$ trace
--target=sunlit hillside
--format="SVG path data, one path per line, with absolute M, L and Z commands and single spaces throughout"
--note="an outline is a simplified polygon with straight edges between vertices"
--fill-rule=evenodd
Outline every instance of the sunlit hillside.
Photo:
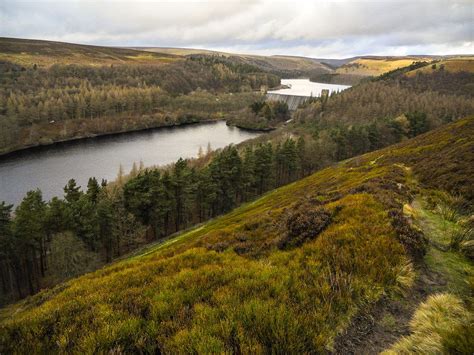
M 469 317 L 455 317 L 465 310 L 461 300 L 469 294 L 468 280 L 473 277 L 473 265 L 462 253 L 470 251 L 461 247 L 448 251 L 431 246 L 446 243 L 432 230 L 447 217 L 437 209 L 454 207 L 446 196 L 462 196 L 468 204 L 473 202 L 474 120 L 473 116 L 391 147 L 342 162 L 268 194 L 225 215 L 180 234 L 110 266 L 29 298 L 2 311 L 0 327 L 0 352 L 123 352 L 206 353 L 214 352 L 265 353 L 277 352 L 290 353 L 320 352 L 337 349 L 357 351 L 357 347 L 344 334 L 351 334 L 351 322 L 356 315 L 382 301 L 386 305 L 401 299 L 404 305 L 393 315 L 388 307 L 382 318 L 392 317 L 394 324 L 385 331 L 390 335 L 373 350 L 379 351 L 396 341 L 399 328 L 407 325 L 395 318 L 417 307 L 419 300 L 415 285 L 428 282 L 425 292 L 453 292 L 449 297 L 438 299 L 422 307 L 448 316 L 452 326 L 439 333 L 435 326 L 430 334 L 436 338 L 428 346 L 441 353 L 471 348 Z M 409 338 L 397 347 L 408 350 L 414 341 Z M 458 306 L 451 308 L 444 300 L 454 299 Z M 449 225 L 457 230 L 462 224 L 452 220 Z M 386 323 L 374 316 L 378 328 Z M 419 219 L 423 233 L 413 225 Z M 425 281 L 434 274 L 438 275 L 436 281 Z M 427 339 L 416 339 L 419 348 Z M 430 218 L 421 219 L 422 214 L 429 214 Z M 359 334 L 359 344 L 366 340 Z
M 154 53 L 129 49 L 74 44 L 61 42 L 45 41 L 10 38 L 4 38 L 0 37 L 0 61 L 9 61 L 21 65 L 35 65 L 46 67 L 56 64 L 106 65 L 115 64 L 156 64 L 172 62 L 179 60 L 179 56 L 163 53 Z
M 395 57 L 391 58 L 379 57 L 381 58 L 375 57 L 373 58 L 358 58 L 352 61 L 337 68 L 336 72 L 342 74 L 353 74 L 369 76 L 376 76 L 395 69 L 405 67 L 417 61 L 421 61 L 427 59 L 423 57 Z
M 449 72 L 455 73 L 465 71 L 463 72 L 467 72 L 474 73 L 474 57 L 458 57 L 460 58 L 455 58 L 438 61 L 432 63 L 421 68 L 410 71 L 405 75 L 410 76 L 414 76 L 418 73 L 429 74 L 434 72 L 438 70 L 445 70 Z

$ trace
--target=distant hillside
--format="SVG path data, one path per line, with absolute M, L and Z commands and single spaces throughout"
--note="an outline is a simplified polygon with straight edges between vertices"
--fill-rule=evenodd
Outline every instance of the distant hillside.
M 53 64 L 89 64 L 98 65 L 128 63 L 151 64 L 167 63 L 179 60 L 179 56 L 166 53 L 153 53 L 129 49 L 109 47 L 74 44 L 69 43 L 27 39 L 7 38 L 0 37 L 0 61 L 9 61 L 21 65 L 30 65 L 49 66 Z
M 155 53 L 164 53 L 172 55 L 187 56 L 203 55 L 208 56 L 218 55 L 239 63 L 244 63 L 256 66 L 263 70 L 272 72 L 285 77 L 308 77 L 315 81 L 354 85 L 366 78 L 380 75 L 396 69 L 406 67 L 416 62 L 425 61 L 430 62 L 434 60 L 439 61 L 448 61 L 450 67 L 454 68 L 452 61 L 473 59 L 472 57 L 459 55 L 447 56 L 420 55 L 408 56 L 359 56 L 341 59 L 319 58 L 285 55 L 262 56 L 243 54 L 238 54 L 202 49 L 159 47 L 131 47 L 135 49 Z
M 430 60 L 430 58 L 422 57 L 364 57 L 360 58 L 357 58 L 337 68 L 336 72 L 340 74 L 353 74 L 367 76 L 376 76 L 395 69 L 407 66 L 417 61 Z
M 433 62 L 428 65 L 418 69 L 415 69 L 406 73 L 407 76 L 414 76 L 418 73 L 429 74 L 441 70 L 445 70 L 452 73 L 463 72 L 461 71 L 472 73 L 474 73 L 474 56 L 469 57 L 461 57 L 442 60 L 438 60 Z
M 265 56 L 242 54 L 229 53 L 202 49 L 175 48 L 157 47 L 131 47 L 135 49 L 152 52 L 153 53 L 165 53 L 173 55 L 189 56 L 204 55 L 214 55 L 223 56 L 232 61 L 237 63 L 253 65 L 263 70 L 271 72 L 287 77 L 309 76 L 311 74 L 321 74 L 333 71 L 329 66 L 317 60 L 311 58 L 279 55 L 277 56 Z
M 274 191 L 223 216 L 159 243 L 132 257 L 39 294 L 3 310 L 0 315 L 0 352 L 116 352 L 175 353 L 300 353 L 337 351 L 341 353 L 377 353 L 397 341 L 400 334 L 406 334 L 412 313 L 428 294 L 441 291 L 445 294 L 427 300 L 420 311 L 434 316 L 410 324 L 413 334 L 396 345 L 396 350 L 406 353 L 414 346 L 437 353 L 463 353 L 472 348 L 470 315 L 462 301 L 469 293 L 468 279 L 473 277 L 472 263 L 456 250 L 446 248 L 446 240 L 433 233 L 439 226 L 452 227 L 437 208 L 441 196 L 463 196 L 472 204 L 474 131 L 474 118 L 470 117 L 394 146 L 345 161 Z M 413 226 L 413 220 L 425 223 L 425 236 Z M 369 342 L 375 335 L 378 342 Z M 437 325 L 449 322 L 445 328 Z
M 274 87 L 279 85 L 280 77 L 248 64 L 243 65 L 229 60 L 203 60 L 164 53 L 155 53 L 119 48 L 91 46 L 47 41 L 0 38 L 0 154 L 27 147 L 51 144 L 55 142 L 106 134 L 195 122 L 222 119 L 231 111 L 237 111 L 260 99 L 260 86 Z

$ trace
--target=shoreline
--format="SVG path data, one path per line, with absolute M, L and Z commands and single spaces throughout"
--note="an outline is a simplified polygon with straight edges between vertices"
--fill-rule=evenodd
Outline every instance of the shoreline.
M 162 129 L 171 128 L 201 124 L 205 124 L 223 121 L 226 121 L 223 119 L 207 119 L 201 121 L 177 123 L 172 123 L 163 125 L 126 130 L 122 130 L 104 133 L 93 134 L 69 138 L 46 143 L 37 142 L 38 143 L 11 150 L 8 150 L 4 152 L 0 152 L 0 160 L 25 152 L 39 150 L 75 142 L 99 139 L 132 133 Z M 243 129 L 243 128 L 237 127 Z
M 245 131 L 252 132 L 256 132 L 267 133 L 273 131 L 277 129 L 277 127 L 259 128 L 253 128 L 237 125 L 239 124 L 230 123 L 227 121 L 226 120 L 226 125 L 230 127 L 235 127 Z

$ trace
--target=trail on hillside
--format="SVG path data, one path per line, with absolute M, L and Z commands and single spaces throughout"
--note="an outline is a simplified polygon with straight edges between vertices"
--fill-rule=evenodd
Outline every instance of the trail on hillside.
M 402 337 L 410 334 L 409 323 L 418 307 L 432 294 L 443 292 L 450 292 L 462 297 L 469 293 L 468 287 L 464 281 L 466 277 L 474 275 L 474 267 L 468 259 L 458 253 L 450 250 L 448 241 L 455 228 L 454 224 L 424 207 L 424 194 L 419 194 L 411 203 L 404 206 L 404 213 L 414 226 L 422 231 L 428 242 L 427 252 L 423 261 L 415 266 L 417 276 L 414 286 L 404 295 L 397 299 L 391 299 L 384 297 L 375 304 L 356 316 L 345 332 L 335 339 L 334 354 L 376 354 L 388 349 Z M 413 187 L 417 187 L 418 183 L 413 176 L 410 168 L 403 166 L 407 174 L 407 183 Z

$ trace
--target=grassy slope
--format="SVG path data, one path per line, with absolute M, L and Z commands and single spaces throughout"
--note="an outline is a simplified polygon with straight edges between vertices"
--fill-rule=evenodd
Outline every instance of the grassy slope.
M 458 57 L 460 58 L 455 58 L 443 60 L 436 63 L 436 67 L 434 69 L 431 64 L 419 69 L 414 70 L 410 71 L 405 74 L 407 76 L 414 76 L 420 72 L 425 74 L 429 74 L 436 70 L 439 70 L 441 66 L 444 66 L 444 70 L 451 72 L 457 72 L 464 71 L 472 73 L 474 72 L 474 57 Z
M 429 246 L 425 257 L 420 279 L 424 279 L 424 287 L 421 291 L 426 298 L 420 300 L 408 324 L 410 332 L 396 341 L 383 355 L 418 353 L 471 353 L 474 346 L 474 318 L 472 298 L 474 274 L 474 264 L 466 256 L 449 248 L 450 237 L 460 228 L 460 224 L 447 219 L 435 209 L 431 208 L 421 193 L 410 205 L 405 206 L 406 211 L 411 217 L 416 225 L 423 230 L 429 241 Z
M 398 161 L 401 152 L 407 157 L 403 164 L 407 172 L 407 184 L 416 195 L 412 202 L 404 205 L 403 212 L 415 227 L 422 231 L 428 242 L 427 249 L 422 261 L 416 264 L 416 276 L 414 285 L 411 289 L 404 291 L 403 297 L 392 297 L 383 299 L 373 307 L 366 309 L 358 315 L 347 331 L 337 339 L 337 353 L 379 353 L 384 350 L 384 355 L 420 353 L 418 354 L 469 353 L 474 347 L 474 316 L 473 309 L 474 265 L 472 261 L 461 253 L 449 247 L 451 237 L 464 226 L 469 217 L 460 215 L 435 197 L 448 195 L 438 189 L 442 188 L 448 190 L 452 195 L 469 199 L 472 206 L 474 198 L 472 193 L 474 157 L 472 146 L 473 129 L 464 135 L 459 132 L 465 127 L 462 121 L 450 131 L 440 129 L 436 135 L 437 144 L 429 144 L 423 135 L 418 145 L 408 141 L 406 147 L 391 152 L 393 156 L 387 158 L 391 161 Z M 443 145 L 442 154 L 435 154 Z M 410 167 L 414 166 L 415 175 Z M 420 154 L 424 156 L 420 162 Z
M 109 349 L 117 351 L 147 351 L 184 352 L 237 351 L 257 353 L 272 349 L 284 352 L 299 352 L 330 349 L 335 335 L 349 324 L 350 318 L 366 305 L 374 303 L 384 295 L 394 295 L 412 284 L 414 275 L 407 256 L 397 239 L 387 211 L 408 202 L 411 193 L 408 164 L 423 181 L 425 161 L 435 158 L 441 162 L 445 153 L 454 152 L 472 159 L 474 118 L 470 118 L 396 146 L 355 158 L 323 170 L 307 178 L 274 191 L 223 216 L 149 249 L 143 253 L 39 294 L 2 311 L 0 327 L 0 352 L 9 352 L 14 347 L 21 352 L 58 350 L 87 352 Z M 296 209 L 310 210 L 321 203 L 334 214 L 332 223 L 316 238 L 297 248 L 283 251 L 276 248 L 279 238 L 285 235 L 285 219 Z M 465 166 L 461 161 L 456 170 L 461 175 Z M 473 183 L 471 174 L 464 183 Z
M 102 65 L 126 63 L 155 64 L 166 63 L 179 60 L 180 56 L 163 53 L 154 53 L 129 49 L 83 45 L 59 42 L 36 40 L 9 38 L 0 37 L 0 60 L 12 62 L 21 65 L 29 65 L 49 66 L 55 64 L 75 64 Z
M 339 74 L 345 74 L 363 76 L 377 76 L 396 69 L 408 66 L 416 62 L 423 61 L 430 62 L 434 59 L 438 59 L 437 65 L 437 69 L 439 69 L 440 65 L 444 65 L 446 70 L 453 72 L 463 71 L 474 72 L 474 61 L 472 56 L 430 57 L 432 56 L 408 56 L 406 57 L 365 57 L 357 58 L 337 68 L 335 72 Z M 410 76 L 414 75 L 419 71 L 426 73 L 432 72 L 431 64 L 422 68 L 408 72 L 406 75 Z
M 386 72 L 407 66 L 411 64 L 416 61 L 420 61 L 426 59 L 422 57 L 403 57 L 385 58 L 383 57 L 379 58 L 376 57 L 372 58 L 358 58 L 338 68 L 335 72 L 342 74 L 348 74 L 368 76 L 375 76 L 380 75 Z
M 303 72 L 316 71 L 322 73 L 327 73 L 332 72 L 331 68 L 317 60 L 311 58 L 287 56 L 265 56 L 242 54 L 229 53 L 200 49 L 174 48 L 152 47 L 136 47 L 136 49 L 157 53 L 164 53 L 183 56 L 196 54 L 215 55 L 219 55 L 227 57 L 231 57 L 235 60 L 248 64 L 256 66 L 264 70 L 275 71 L 296 71 Z

